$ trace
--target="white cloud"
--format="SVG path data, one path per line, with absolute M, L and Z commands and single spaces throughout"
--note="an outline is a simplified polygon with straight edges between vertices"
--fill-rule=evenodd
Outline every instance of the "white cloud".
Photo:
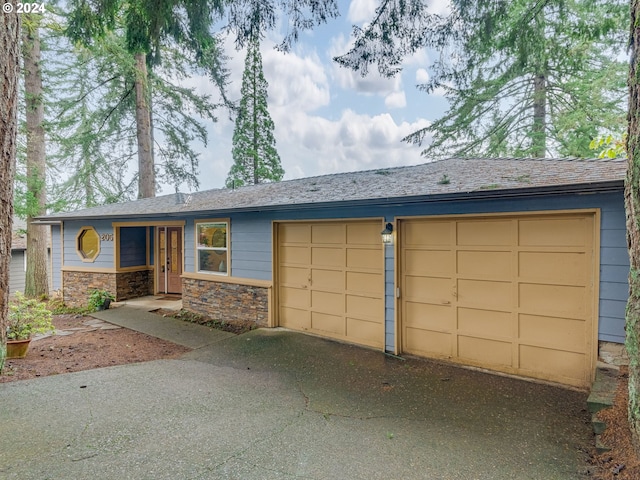
M 347 15 L 348 20 L 355 24 L 361 24 L 372 19 L 376 8 L 380 3 L 376 0 L 352 0 L 349 6 L 349 9 Z
M 416 82 L 419 84 L 425 84 L 429 81 L 430 77 L 429 73 L 423 68 L 419 68 L 416 72 Z
M 398 92 L 393 92 L 385 97 L 385 106 L 390 109 L 404 108 L 406 105 L 406 97 L 404 91 L 400 91 Z

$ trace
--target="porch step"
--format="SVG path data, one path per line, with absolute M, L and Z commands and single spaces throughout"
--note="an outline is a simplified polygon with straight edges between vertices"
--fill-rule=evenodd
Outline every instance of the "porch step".
M 592 386 L 590 394 L 587 400 L 588 409 L 593 414 L 603 409 L 613 406 L 617 387 L 618 385 L 618 376 L 619 372 L 617 370 L 608 368 L 597 368 L 596 373 L 595 380 Z
M 610 447 L 603 443 L 601 437 L 607 426 L 605 422 L 599 418 L 597 413 L 614 405 L 615 397 L 619 379 L 619 373 L 618 369 L 599 367 L 596 371 L 596 376 L 587 400 L 587 406 L 592 415 L 591 418 L 592 427 L 595 435 L 595 445 L 597 454 L 601 454 L 611 450 Z

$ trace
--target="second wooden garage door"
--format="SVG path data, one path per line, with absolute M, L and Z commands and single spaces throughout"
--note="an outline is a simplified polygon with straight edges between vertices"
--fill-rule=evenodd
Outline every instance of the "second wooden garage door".
M 380 348 L 384 347 L 384 261 L 380 233 L 382 226 L 380 221 L 346 222 L 282 223 L 277 224 L 277 243 L 278 322 L 280 326 L 364 345 Z
M 402 348 L 404 352 L 431 357 L 452 359 L 457 362 L 581 387 L 588 386 L 591 378 L 595 339 L 594 328 L 594 214 L 530 215 L 518 217 L 495 217 L 403 220 L 401 226 Z

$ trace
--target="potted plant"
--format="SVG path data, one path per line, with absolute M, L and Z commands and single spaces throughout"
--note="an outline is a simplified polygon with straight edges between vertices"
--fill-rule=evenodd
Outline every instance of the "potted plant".
M 26 354 L 33 335 L 52 332 L 55 330 L 51 320 L 52 314 L 47 308 L 44 302 L 31 298 L 26 298 L 21 292 L 16 292 L 15 297 L 9 306 L 9 312 L 7 330 L 7 358 L 23 358 Z
M 95 289 L 90 293 L 88 304 L 89 308 L 93 311 L 105 310 L 109 308 L 111 302 L 115 300 L 115 297 L 108 290 Z

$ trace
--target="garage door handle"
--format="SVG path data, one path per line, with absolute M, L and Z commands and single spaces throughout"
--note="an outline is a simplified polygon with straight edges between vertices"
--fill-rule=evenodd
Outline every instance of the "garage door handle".
M 452 302 L 448 301 L 445 300 L 441 302 L 442 304 L 447 305 L 452 304 L 450 303 Z

